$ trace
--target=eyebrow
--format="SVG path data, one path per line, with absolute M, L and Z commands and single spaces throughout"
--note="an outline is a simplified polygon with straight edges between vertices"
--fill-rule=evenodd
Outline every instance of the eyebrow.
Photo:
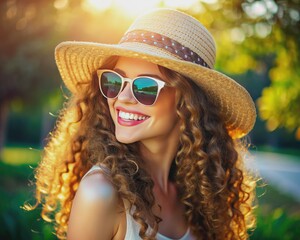
M 155 78 L 161 80 L 165 82 L 164 78 L 163 80 L 161 76 L 154 74 L 140 74 L 136 76 L 138 77 L 143 76 L 147 76 Z M 122 70 L 118 68 L 116 68 L 112 69 L 124 77 L 127 78 L 127 77 L 126 73 Z

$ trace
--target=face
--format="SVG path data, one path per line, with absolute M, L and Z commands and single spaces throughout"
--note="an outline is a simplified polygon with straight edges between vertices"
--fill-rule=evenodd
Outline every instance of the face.
M 118 141 L 124 143 L 142 142 L 151 140 L 158 141 L 167 141 L 174 131 L 178 131 L 178 118 L 176 112 L 175 89 L 167 86 L 162 88 L 154 105 L 143 105 L 136 100 L 132 94 L 129 83 L 126 83 L 121 93 L 114 99 L 107 99 L 110 111 L 110 113 L 115 125 L 115 134 Z M 165 77 L 161 73 L 157 65 L 143 60 L 130 58 L 120 57 L 116 65 L 113 70 L 124 77 L 132 79 L 140 75 L 147 76 L 151 76 L 167 82 Z

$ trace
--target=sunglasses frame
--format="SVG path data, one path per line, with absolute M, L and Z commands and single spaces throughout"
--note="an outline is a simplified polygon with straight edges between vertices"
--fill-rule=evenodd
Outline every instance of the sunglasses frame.
M 139 76 L 133 79 L 124 77 L 118 73 L 112 70 L 108 69 L 100 69 L 98 70 L 97 71 L 98 81 L 100 90 L 103 96 L 108 99 L 116 99 L 124 89 L 125 84 L 127 81 L 130 85 L 131 93 L 134 98 L 137 102 L 142 104 L 146 106 L 151 106 L 155 104 L 159 95 L 160 92 L 163 87 L 166 86 L 166 82 L 162 81 L 162 80 L 145 75 L 146 76 Z M 158 87 L 157 93 L 154 102 L 151 104 L 145 104 L 139 101 L 136 97 L 133 90 L 133 84 L 135 80 L 139 79 L 142 78 L 148 78 L 153 80 L 157 83 Z M 103 92 L 101 86 L 101 77 L 104 72 L 108 72 L 113 73 L 120 77 L 122 81 L 120 89 L 116 97 L 112 98 L 106 96 Z

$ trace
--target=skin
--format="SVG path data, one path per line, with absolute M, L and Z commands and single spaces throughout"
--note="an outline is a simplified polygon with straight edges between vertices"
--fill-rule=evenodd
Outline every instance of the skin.
M 123 239 L 121 238 L 114 238 L 114 234 L 118 232 L 116 228 L 119 224 L 118 222 L 122 220 L 122 215 L 117 214 L 116 207 L 118 206 L 116 194 L 113 190 L 109 196 L 103 194 L 100 189 L 108 187 L 112 189 L 112 187 L 105 179 L 101 171 L 94 171 L 81 181 L 77 192 L 73 201 L 69 222 L 68 226 L 67 239 L 78 240 L 89 240 Z
M 179 141 L 179 122 L 176 112 L 176 89 L 169 87 L 163 87 L 155 104 L 151 106 L 146 106 L 136 101 L 131 92 L 129 84 L 126 84 L 122 91 L 116 99 L 107 99 L 112 119 L 115 124 L 115 132 L 117 140 L 125 144 L 138 142 L 140 147 L 143 158 L 146 164 L 146 168 L 154 182 L 154 187 L 153 192 L 156 202 L 156 206 L 152 211 L 163 220 L 159 225 L 159 233 L 172 238 L 179 238 L 184 235 L 187 229 L 187 225 L 184 215 L 184 208 L 178 199 L 176 186 L 168 178 L 170 170 L 171 164 L 177 152 Z M 93 174 L 86 176 L 80 184 L 79 189 L 75 196 L 71 212 L 68 230 L 68 239 L 124 239 L 126 232 L 126 214 L 119 212 L 122 207 L 122 200 L 118 199 L 116 192 L 109 197 L 104 197 L 100 194 L 95 194 L 95 197 L 91 200 L 90 192 L 99 188 L 99 184 L 107 184 L 100 173 Z M 150 75 L 167 82 L 169 81 L 161 74 L 157 65 L 143 60 L 130 58 L 120 57 L 114 69 L 116 71 L 124 77 L 130 78 L 134 78 L 140 75 Z M 147 119 L 136 125 L 130 126 L 123 124 L 118 121 L 118 110 L 137 113 L 147 116 Z M 96 227 L 89 227 L 90 232 L 84 233 L 82 225 L 84 221 L 88 222 Z M 81 217 L 75 221 L 76 216 L 85 216 L 86 218 Z M 80 238 L 76 238 L 77 234 L 82 234 Z

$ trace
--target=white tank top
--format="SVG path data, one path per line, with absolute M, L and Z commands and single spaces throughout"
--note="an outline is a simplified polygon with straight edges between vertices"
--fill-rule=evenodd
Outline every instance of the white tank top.
M 140 236 L 139 235 L 139 229 L 140 231 L 139 225 L 133 218 L 131 214 L 130 215 L 129 210 L 127 210 L 126 213 L 126 224 L 127 222 L 126 231 L 125 240 L 141 240 Z M 196 240 L 196 239 L 191 233 L 189 227 L 186 232 L 181 238 L 177 239 L 176 240 Z M 175 239 L 170 238 L 163 235 L 159 233 L 157 233 L 157 237 L 156 235 L 157 240 L 175 240 Z M 91 172 L 95 170 L 104 170 L 99 166 L 94 165 L 85 175 L 84 175 L 82 179 L 88 175 Z

